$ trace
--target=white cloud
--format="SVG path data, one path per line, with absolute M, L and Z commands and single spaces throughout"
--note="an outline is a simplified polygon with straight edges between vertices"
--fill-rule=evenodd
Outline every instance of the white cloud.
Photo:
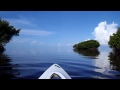
M 17 18 L 3 18 L 3 19 L 8 21 L 8 23 L 9 21 L 11 25 L 19 25 L 19 24 L 31 26 L 35 26 L 35 24 L 34 24 L 30 21 L 25 19 L 19 18 L 15 19 Z
M 46 42 L 40 42 L 39 45 L 42 45 Z
M 25 38 L 16 38 L 12 40 L 11 43 L 21 44 L 26 43 L 33 45 L 35 44 L 40 45 L 42 45 L 46 43 L 35 39 Z
M 73 44 L 67 44 L 67 46 L 73 46 Z
M 89 38 L 85 40 L 83 41 L 91 40 Z
M 17 19 L 17 20 L 12 21 L 15 23 L 19 23 L 29 25 L 31 25 L 31 22 L 26 20 Z
M 110 35 L 111 35 L 117 31 L 117 28 L 118 24 L 114 23 L 114 22 L 110 24 L 106 24 L 108 23 L 105 21 L 104 22 L 100 22 L 97 27 L 96 26 L 93 33 L 91 33 L 95 36 L 95 40 L 98 40 L 99 41 L 101 45 L 107 45 L 109 40 Z
M 31 44 L 36 44 L 38 42 L 34 40 L 34 41 L 31 42 Z
M 61 43 L 59 43 L 58 45 L 60 48 L 61 44 Z
M 34 41 L 34 39 L 24 38 L 16 38 L 14 39 L 10 42 L 17 43 L 26 43 Z
M 47 36 L 55 33 L 53 32 L 41 30 L 33 30 L 23 29 L 25 30 L 21 30 L 20 33 L 20 34 L 27 35 L 40 36 Z

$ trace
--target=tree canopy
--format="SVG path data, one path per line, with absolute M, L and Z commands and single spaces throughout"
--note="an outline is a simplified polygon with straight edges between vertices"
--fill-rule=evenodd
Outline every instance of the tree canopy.
M 74 45 L 73 48 L 78 49 L 84 49 L 97 48 L 100 46 L 99 42 L 96 40 L 86 40 L 88 41 L 84 41 Z
M 114 34 L 110 36 L 110 39 L 108 43 L 109 47 L 114 49 L 115 50 L 120 50 L 120 27 L 118 28 L 116 33 L 112 33 Z
M 18 36 L 20 31 L 20 29 L 16 29 L 14 26 L 10 25 L 8 21 L 2 20 L 0 17 L 0 51 L 3 50 L 5 45 L 9 42 L 11 41 L 9 40 L 11 40 L 13 36 Z

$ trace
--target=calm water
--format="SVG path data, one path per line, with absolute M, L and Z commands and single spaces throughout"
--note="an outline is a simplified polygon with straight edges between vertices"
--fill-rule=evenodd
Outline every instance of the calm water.
M 74 51 L 72 47 L 68 46 L 70 47 L 49 47 L 39 48 L 37 47 L 33 49 L 32 47 L 31 49 L 26 47 L 21 49 L 20 47 L 19 49 L 7 48 L 7 50 L 5 52 L 0 54 L 1 58 L 0 63 L 0 79 L 23 79 L 38 79 L 39 76 L 50 66 L 55 63 L 59 64 L 60 66 L 64 68 L 65 71 L 69 74 L 72 79 L 95 79 L 119 79 L 120 77 L 120 56 L 116 57 L 115 55 L 111 55 L 110 53 L 111 51 L 112 50 L 107 47 L 100 47 L 98 52 L 82 51 L 78 52 Z

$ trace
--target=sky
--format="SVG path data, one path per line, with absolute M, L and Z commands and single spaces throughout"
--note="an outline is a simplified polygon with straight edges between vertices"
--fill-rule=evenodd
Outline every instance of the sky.
M 17 29 L 21 29 L 19 36 L 14 36 L 11 41 L 11 42 L 8 43 L 7 46 L 12 48 L 29 47 L 48 47 L 55 46 L 53 47 L 68 46 L 72 46 L 75 44 L 85 40 L 94 39 L 99 41 L 101 45 L 108 45 L 109 37 L 111 35 L 117 31 L 117 29 L 120 25 L 120 11 L 0 11 L 0 17 L 4 20 L 6 20 Z

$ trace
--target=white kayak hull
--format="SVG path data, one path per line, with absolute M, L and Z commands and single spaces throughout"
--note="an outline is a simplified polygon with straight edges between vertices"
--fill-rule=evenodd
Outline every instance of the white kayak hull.
M 48 68 L 38 79 L 53 79 L 53 77 L 56 77 L 58 79 L 71 79 L 71 77 L 67 74 L 65 70 L 62 70 L 64 69 L 57 64 L 54 64 Z

